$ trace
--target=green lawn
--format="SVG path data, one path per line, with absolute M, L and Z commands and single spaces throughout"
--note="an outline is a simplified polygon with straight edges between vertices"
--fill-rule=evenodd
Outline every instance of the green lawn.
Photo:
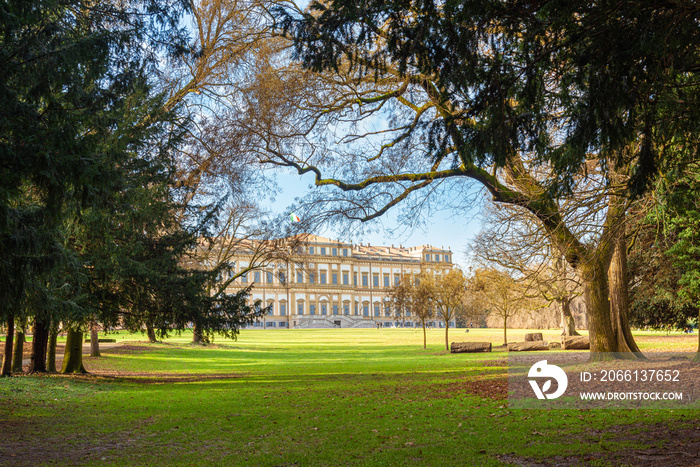
M 696 411 L 578 410 L 509 410 L 505 396 L 505 353 L 454 355 L 444 352 L 444 330 L 429 330 L 429 348 L 423 351 L 421 331 L 401 329 L 335 330 L 244 330 L 237 342 L 218 339 L 210 347 L 191 346 L 189 333 L 158 344 L 147 344 L 141 335 L 117 335 L 126 346 L 104 351 L 102 358 L 85 358 L 85 366 L 93 374 L 85 377 L 51 376 L 0 379 L 0 431 L 5 442 L 0 443 L 0 458 L 11 465 L 72 464 L 119 465 L 383 465 L 498 465 L 560 459 L 562 465 L 615 464 L 615 456 L 670 441 L 662 438 L 650 440 L 640 435 L 652 426 L 665 433 L 668 426 L 698 429 L 700 415 Z M 665 348 L 692 349 L 697 337 L 640 332 L 639 341 L 643 349 Z M 489 340 L 500 345 L 502 330 L 454 330 L 451 340 Z M 521 340 L 525 331 L 509 330 L 509 340 Z M 559 331 L 548 331 L 545 338 L 555 339 Z

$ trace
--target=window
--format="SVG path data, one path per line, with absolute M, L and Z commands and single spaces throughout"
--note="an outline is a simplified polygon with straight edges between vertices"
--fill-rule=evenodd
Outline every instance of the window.
M 380 317 L 380 308 L 379 304 L 375 304 L 374 307 L 374 316 L 378 317 L 379 315 Z
M 286 283 L 286 277 L 285 272 L 280 271 L 278 275 L 280 284 L 285 285 Z
M 313 273 L 309 273 L 308 277 L 310 285 L 315 283 L 315 274 Z
M 256 283 L 260 283 L 261 281 L 261 275 L 259 271 L 255 271 L 257 272 L 254 272 L 254 282 Z
M 359 315 L 358 308 L 359 305 L 356 303 L 354 307 L 354 313 L 356 316 Z
M 248 281 L 247 273 L 242 275 L 241 276 L 241 282 L 243 283 L 247 283 Z
M 357 286 L 357 273 L 354 273 L 353 276 L 353 285 L 356 286 Z
M 344 315 L 348 316 L 350 313 L 350 308 L 348 304 L 344 305 L 343 310 Z
M 343 249 L 343 256 L 348 256 L 348 249 Z
M 298 307 L 297 314 L 299 315 L 303 315 L 304 313 L 304 304 L 302 303 L 298 303 Z
M 268 284 L 272 284 L 274 282 L 273 279 L 273 272 L 267 272 L 267 282 Z
M 322 304 L 321 307 L 321 315 L 327 315 L 327 306 L 326 304 Z
M 275 327 L 275 322 L 267 322 L 267 327 Z
M 303 272 L 297 272 L 297 283 L 303 283 Z
M 374 274 L 373 277 L 373 287 L 378 288 L 379 286 L 379 276 L 378 274 Z
M 321 247 L 320 250 L 320 254 L 322 255 L 326 255 L 326 247 Z
M 337 250 L 338 252 L 337 248 L 333 248 L 331 249 L 331 253 L 333 256 L 337 256 Z
M 309 247 L 309 254 L 314 254 L 314 247 Z
M 311 304 L 310 307 L 310 315 L 315 315 L 315 313 L 316 309 L 315 304 Z
M 333 315 L 338 315 L 339 313 L 339 306 L 336 304 L 334 304 L 333 307 Z
M 267 314 L 270 316 L 272 316 L 274 311 L 274 304 L 272 303 L 270 303 L 268 304 L 269 308 Z
M 280 303 L 280 314 L 281 316 L 285 316 L 286 314 L 286 304 L 284 303 Z
M 449 262 L 450 260 L 450 259 L 449 255 L 444 255 L 444 260 L 445 262 Z
M 364 306 L 363 304 L 363 316 L 368 317 L 369 315 L 369 305 L 365 304 Z
M 332 276 L 332 283 L 333 285 L 337 285 L 338 283 L 338 275 L 337 273 L 333 273 Z
M 390 317 L 391 315 L 391 308 L 389 303 L 385 303 L 385 315 L 386 317 Z
M 349 274 L 347 272 L 343 272 L 343 285 L 349 285 Z
M 363 273 L 362 276 L 362 286 L 364 287 L 368 287 L 368 279 L 369 281 L 368 275 L 367 273 Z
M 435 261 L 439 261 L 438 262 L 440 261 L 440 256 L 441 255 L 437 254 L 435 256 Z
M 430 261 L 431 255 L 429 254 L 425 254 L 425 259 L 426 261 Z
M 395 275 L 394 278 L 394 285 L 399 285 L 400 280 L 400 276 L 399 275 Z
M 384 287 L 389 287 L 390 285 L 390 278 L 389 274 L 384 274 Z
M 279 327 L 287 327 L 287 323 L 285 322 L 279 322 Z
M 320 274 L 320 284 L 326 284 L 326 272 L 324 271 L 323 270 Z

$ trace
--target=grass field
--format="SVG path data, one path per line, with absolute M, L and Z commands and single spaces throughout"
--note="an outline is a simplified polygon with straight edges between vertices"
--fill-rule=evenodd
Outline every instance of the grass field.
M 450 354 L 444 351 L 444 330 L 429 330 L 429 349 L 422 350 L 422 332 L 408 329 L 335 330 L 244 330 L 237 341 L 218 339 L 208 347 L 191 346 L 189 333 L 156 344 L 147 344 L 141 335 L 118 334 L 119 347 L 105 350 L 101 358 L 84 358 L 88 376 L 29 376 L 0 379 L 0 465 L 80 464 L 85 465 L 439 465 L 620 465 L 655 455 L 657 465 L 695 465 L 687 456 L 699 445 L 700 413 L 688 410 L 509 410 L 505 396 L 506 352 L 483 354 Z M 695 350 L 698 336 L 637 333 L 641 350 Z M 502 330 L 454 330 L 451 340 L 487 340 L 501 344 Z M 522 340 L 523 330 L 511 330 L 509 340 Z M 666 452 L 681 452 L 680 457 L 657 457 Z M 559 331 L 545 331 L 545 338 L 557 338 Z M 668 448 L 683 440 L 683 447 Z M 662 460 L 677 459 L 674 464 Z

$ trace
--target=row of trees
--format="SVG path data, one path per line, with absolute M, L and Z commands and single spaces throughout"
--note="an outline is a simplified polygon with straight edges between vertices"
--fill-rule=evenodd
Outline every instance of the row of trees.
M 400 276 L 399 280 L 390 290 L 391 304 L 394 316 L 398 320 L 404 320 L 407 316 L 421 323 L 423 330 L 423 347 L 427 346 L 426 331 L 427 323 L 434 319 L 440 319 L 445 325 L 445 349 L 449 351 L 449 332 L 450 322 L 458 320 L 478 320 L 483 309 L 476 292 L 460 269 L 454 268 L 440 274 L 424 271 L 417 274 L 404 274 Z
M 204 31 L 194 39 L 180 22 L 205 15 L 213 28 L 216 21 L 227 21 L 220 33 L 244 36 L 249 33 L 234 14 L 232 5 L 219 9 L 186 1 L 152 0 L 138 2 L 41 0 L 5 2 L 0 8 L 0 193 L 0 317 L 5 324 L 6 337 L 2 375 L 11 374 L 14 351 L 15 371 L 21 370 L 23 333 L 33 328 L 31 371 L 54 370 L 56 334 L 61 330 L 68 332 L 62 372 L 82 372 L 82 332 L 99 324 L 107 328 L 119 325 L 136 332 L 145 328 L 152 340 L 195 323 L 200 337 L 205 338 L 215 332 L 234 337 L 240 327 L 264 313 L 259 304 L 248 304 L 248 289 L 231 295 L 219 288 L 218 278 L 231 267 L 226 259 L 201 267 L 201 252 L 211 250 L 213 237 L 232 233 L 241 218 L 260 217 L 251 202 L 246 213 L 230 208 L 245 197 L 241 194 L 256 183 L 254 174 L 244 169 L 212 170 L 223 151 L 233 151 L 233 137 L 216 146 L 203 137 L 207 123 L 196 102 L 186 100 L 215 85 L 215 71 L 232 66 L 246 54 L 248 43 L 228 43 L 225 51 L 209 49 Z M 247 235 L 270 231 L 246 222 Z M 12 345 L 17 326 L 17 347 Z

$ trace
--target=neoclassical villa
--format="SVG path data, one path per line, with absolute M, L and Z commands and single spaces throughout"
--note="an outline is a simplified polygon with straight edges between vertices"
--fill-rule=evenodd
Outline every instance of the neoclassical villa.
M 234 280 L 227 289 L 232 292 L 248 285 L 253 285 L 252 298 L 272 307 L 270 313 L 252 326 L 267 328 L 341 328 L 411 326 L 416 325 L 409 315 L 399 322 L 394 319 L 389 305 L 389 289 L 405 273 L 418 273 L 422 270 L 440 273 L 453 267 L 452 253 L 449 249 L 437 248 L 428 245 L 413 247 L 378 246 L 345 243 L 313 235 L 306 235 L 303 241 L 294 246 L 294 254 L 285 261 L 266 262 L 267 266 L 251 270 Z M 251 266 L 251 261 L 256 261 L 254 248 L 237 249 L 235 256 L 235 267 L 231 274 L 239 274 Z M 432 326 L 440 326 L 439 320 L 433 320 Z

